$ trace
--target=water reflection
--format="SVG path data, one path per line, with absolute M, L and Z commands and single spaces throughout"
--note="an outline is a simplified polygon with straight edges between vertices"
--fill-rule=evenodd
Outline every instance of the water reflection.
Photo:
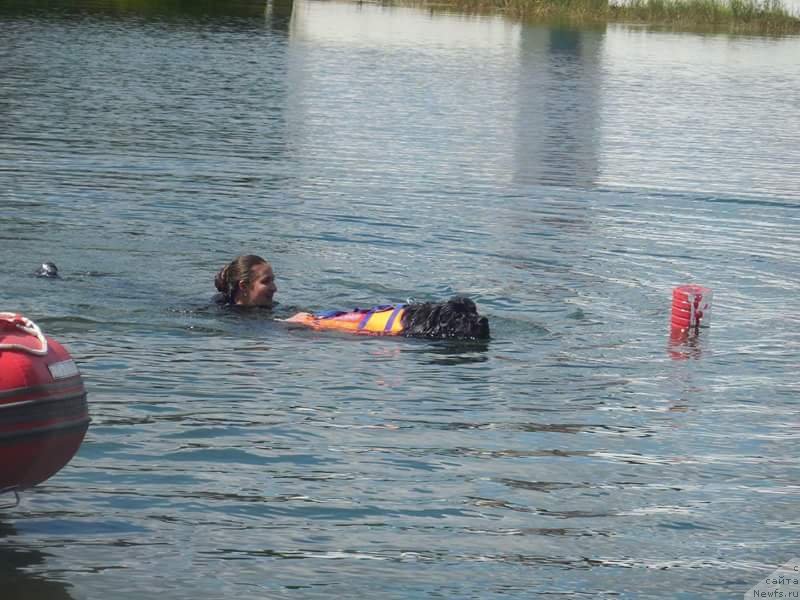
M 66 235 L 74 225 L 89 247 L 103 246 L 105 235 L 97 239 L 77 222 L 82 210 L 106 205 L 102 219 L 123 215 L 125 225 L 114 231 L 134 252 L 144 235 L 161 235 L 145 222 L 181 206 L 189 210 L 201 204 L 215 226 L 234 218 L 228 208 L 213 214 L 219 201 L 227 197 L 259 201 L 266 192 L 282 190 L 289 174 L 267 169 L 266 162 L 281 161 L 288 143 L 285 124 L 286 96 L 286 52 L 293 0 L 222 2 L 80 2 L 65 0 L 60 2 L 0 3 L 0 25 L 3 29 L 0 62 L 0 169 L 11 181 L 7 193 L 26 200 L 35 197 L 70 197 L 78 203 L 65 212 Z M 163 231 L 162 245 L 176 246 L 176 236 Z M 105 263 L 105 254 L 90 265 L 95 268 Z M 164 202 L 164 190 L 172 191 L 169 204 Z M 42 209 L 51 215 L 52 205 L 42 204 Z
M 409 352 L 419 352 L 427 359 L 427 363 L 433 365 L 457 365 L 475 363 L 482 363 L 488 361 L 489 342 L 483 341 L 444 340 L 434 342 L 422 349 L 414 349 Z
M 73 17 L 84 18 L 88 15 L 119 16 L 136 16 L 155 17 L 159 19 L 172 18 L 176 19 L 195 18 L 244 17 L 264 17 L 266 0 L 85 0 L 62 0 L 54 2 L 50 0 L 7 0 L 0 4 L 0 15 L 35 15 L 50 18 L 58 18 Z
M 670 357 L 675 360 L 699 359 L 703 353 L 703 349 L 707 344 L 708 330 L 683 330 L 676 328 L 671 328 L 668 343 L 668 352 Z
M 294 5 L 294 0 L 271 0 L 267 2 L 265 11 L 266 21 L 268 25 L 272 30 L 286 32 L 288 34 L 290 28 Z
M 10 540 L 17 535 L 16 529 L 10 524 L 0 521 L 0 590 L 2 590 L 2 598 L 10 600 L 70 600 L 74 597 L 69 592 L 66 584 L 46 579 L 40 575 L 31 572 L 31 568 L 45 563 L 48 555 L 37 550 L 23 547 Z
M 587 187 L 592 186 L 599 175 L 598 143 L 601 73 L 601 54 L 606 30 L 578 30 L 525 27 L 520 32 L 519 80 L 514 177 L 517 182 Z
M 800 37 L 773 38 L 758 36 L 693 35 L 678 33 L 651 33 L 625 25 L 610 25 L 603 48 L 602 173 L 600 183 L 605 186 L 660 189 L 736 197 L 759 196 L 798 199 L 800 147 L 796 142 L 796 133 L 800 127 L 800 111 L 783 99 L 797 96 L 798 68 L 800 61 Z

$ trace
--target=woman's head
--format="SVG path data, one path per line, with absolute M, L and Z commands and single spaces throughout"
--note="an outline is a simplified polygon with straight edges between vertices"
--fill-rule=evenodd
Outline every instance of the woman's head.
M 274 274 L 270 263 L 257 255 L 241 255 L 219 271 L 215 278 L 216 289 L 221 293 L 223 303 L 244 306 L 257 306 L 271 308 L 273 304 L 273 297 L 277 289 L 274 279 Z

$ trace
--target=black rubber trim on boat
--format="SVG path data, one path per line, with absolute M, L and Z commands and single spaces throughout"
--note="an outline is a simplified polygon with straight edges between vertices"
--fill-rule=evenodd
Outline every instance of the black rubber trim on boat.
M 52 434 L 57 432 L 68 431 L 74 429 L 86 429 L 91 421 L 90 417 L 86 417 L 80 420 L 66 423 L 61 423 L 37 428 L 18 431 L 0 433 L 0 444 L 7 444 L 28 437 L 38 437 L 36 436 L 48 437 Z

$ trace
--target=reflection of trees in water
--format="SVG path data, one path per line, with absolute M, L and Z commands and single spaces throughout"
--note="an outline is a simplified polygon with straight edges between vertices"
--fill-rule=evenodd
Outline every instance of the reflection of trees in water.
M 38 13 L 51 18 L 60 16 L 98 14 L 109 16 L 118 15 L 131 15 L 164 17 L 170 15 L 175 17 L 198 16 L 217 17 L 221 16 L 252 17 L 264 17 L 266 0 L 7 0 L 0 4 L 0 15 L 20 13 L 28 14 Z
M 523 27 L 521 31 L 520 62 L 521 69 L 516 131 L 517 137 L 515 156 L 515 180 L 521 183 L 534 183 L 586 187 L 592 186 L 598 174 L 597 130 L 599 126 L 599 89 L 601 70 L 601 50 L 606 30 L 575 30 Z
M 23 547 L 10 540 L 17 534 L 14 527 L 0 520 L 0 598 L 11 600 L 73 600 L 65 583 L 48 580 L 42 576 L 30 572 L 30 567 L 43 564 L 47 558 L 46 554 L 37 550 Z
M 13 181 L 13 194 L 32 189 L 44 194 L 51 183 L 61 193 L 74 186 L 83 195 L 87 188 L 113 187 L 119 203 L 125 196 L 138 205 L 144 201 L 143 189 L 157 189 L 160 196 L 166 179 L 195 205 L 198 188 L 214 196 L 240 186 L 253 190 L 283 185 L 277 176 L 262 168 L 265 161 L 281 159 L 287 143 L 284 116 L 286 105 L 286 53 L 294 0 L 0 0 L 0 28 L 4 37 L 0 49 L 0 163 L 7 161 Z M 243 33 L 231 44 L 229 33 Z
M 0 19 L 21 16 L 35 16 L 49 19 L 85 19 L 87 15 L 98 15 L 124 18 L 133 16 L 158 21 L 189 24 L 219 21 L 229 24 L 266 24 L 270 29 L 288 34 L 294 0 L 7 0 L 0 3 Z
M 270 29 L 284 31 L 288 33 L 293 10 L 293 0 L 272 0 L 267 3 L 266 14 Z

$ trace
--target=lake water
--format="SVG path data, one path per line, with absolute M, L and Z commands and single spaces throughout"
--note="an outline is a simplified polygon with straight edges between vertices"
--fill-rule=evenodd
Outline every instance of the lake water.
M 79 454 L 63 471 L 0 513 L 0 597 L 5 600 L 292 598 L 529 598 L 552 593 L 576 597 L 738 598 L 779 565 L 799 556 L 800 269 L 800 39 L 654 32 L 622 25 L 571 31 L 409 9 L 305 0 L 288 7 L 231 2 L 143 10 L 86 2 L 0 4 L 0 308 L 25 313 L 70 349 L 85 375 L 93 423 Z M 400 301 L 444 299 L 456 293 L 469 294 L 490 319 L 493 337 L 487 345 L 350 337 L 294 331 L 271 319 L 296 309 L 344 308 Z M 263 254 L 275 264 L 280 303 L 274 314 L 232 314 L 209 306 L 215 271 L 243 251 Z M 714 289 L 712 326 L 684 343 L 670 344 L 668 326 L 672 287 L 693 281 Z M 48 258 L 60 266 L 62 280 L 36 280 L 31 271 Z

